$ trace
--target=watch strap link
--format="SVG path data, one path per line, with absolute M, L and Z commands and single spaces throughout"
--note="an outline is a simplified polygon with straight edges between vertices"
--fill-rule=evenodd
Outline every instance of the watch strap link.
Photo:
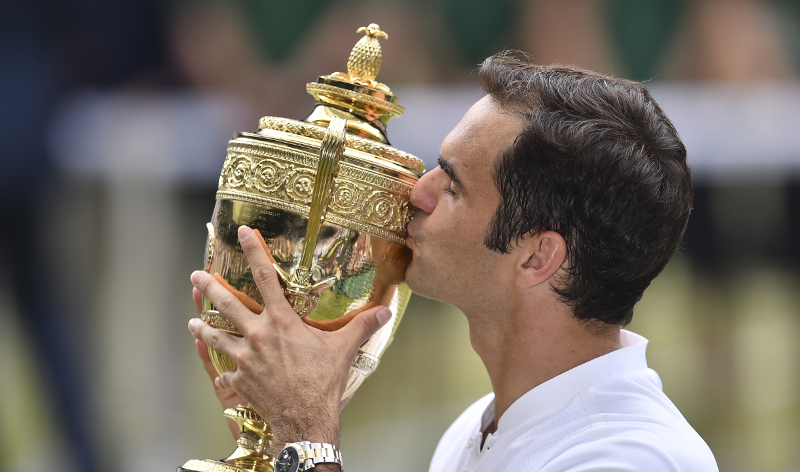
M 312 468 L 321 463 L 337 463 L 344 472 L 341 452 L 337 446 L 325 443 L 314 443 L 306 441 L 296 443 L 303 451 L 303 456 L 301 459 L 304 465 L 304 471 Z

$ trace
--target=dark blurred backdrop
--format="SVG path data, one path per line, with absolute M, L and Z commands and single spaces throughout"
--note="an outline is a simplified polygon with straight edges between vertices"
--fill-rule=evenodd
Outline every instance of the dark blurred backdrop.
M 189 459 L 223 457 L 234 446 L 185 324 L 193 314 L 188 276 L 200 263 L 219 171 L 231 133 L 256 129 L 259 116 L 272 115 L 301 119 L 314 105 L 303 84 L 344 67 L 358 28 L 376 21 L 391 38 L 382 42 L 385 63 L 378 79 L 391 86 L 408 113 L 389 124 L 391 142 L 434 165 L 440 141 L 479 96 L 474 69 L 484 57 L 507 47 L 529 51 L 540 63 L 568 63 L 645 82 L 676 125 L 688 148 L 695 184 L 695 206 L 681 252 L 645 294 L 630 328 L 650 338 L 649 362 L 662 375 L 663 387 L 713 449 L 722 471 L 800 471 L 800 82 L 800 0 L 372 0 L 314 0 L 279 2 L 272 0 L 28 0 L 0 5 L 0 213 L 0 461 L 0 471 L 169 471 Z M 414 297 L 392 348 L 344 412 L 342 437 L 349 470 L 425 470 L 439 436 L 461 410 L 491 388 L 476 355 L 470 350 L 465 319 L 452 307 Z

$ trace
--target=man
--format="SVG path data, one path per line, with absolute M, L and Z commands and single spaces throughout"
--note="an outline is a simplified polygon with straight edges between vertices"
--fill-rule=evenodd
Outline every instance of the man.
M 718 470 L 710 450 L 661 390 L 659 377 L 645 365 L 645 339 L 620 328 L 630 322 L 635 304 L 675 252 L 685 228 L 693 199 L 686 152 L 669 120 L 642 85 L 570 67 L 531 65 L 527 59 L 501 53 L 484 61 L 479 76 L 486 95 L 475 104 L 443 142 L 438 167 L 422 177 L 411 193 L 411 202 L 418 210 L 408 229 L 408 247 L 414 252 L 406 282 L 417 293 L 461 308 L 469 323 L 471 344 L 488 370 L 494 393 L 475 403 L 447 430 L 434 455 L 430 471 L 699 471 Z M 253 315 L 204 272 L 193 273 L 192 281 L 245 335 L 240 339 L 221 333 L 194 319 L 189 327 L 199 340 L 232 357 L 240 367 L 215 379 L 219 394 L 235 390 L 271 421 L 276 445 L 303 440 L 337 444 L 340 399 L 349 365 L 359 345 L 389 318 L 381 306 L 363 313 L 337 333 L 315 331 L 300 321 L 283 298 L 275 273 L 252 231 L 243 226 L 238 234 L 267 307 L 261 316 Z M 339 470 L 337 465 L 325 464 L 318 470 Z

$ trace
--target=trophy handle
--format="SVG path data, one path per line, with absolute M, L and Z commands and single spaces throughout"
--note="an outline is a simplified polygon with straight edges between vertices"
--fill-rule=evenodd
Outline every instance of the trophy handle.
M 344 152 L 347 120 L 339 117 L 333 116 L 323 138 L 320 150 L 319 159 L 313 190 L 304 242 L 299 265 L 291 274 L 287 273 L 276 264 L 274 266 L 284 284 L 284 294 L 296 312 L 302 317 L 306 316 L 316 307 L 321 293 L 336 282 L 335 277 L 311 283 L 311 273 L 314 252 L 330 201 L 334 180 L 338 170 L 339 162 Z

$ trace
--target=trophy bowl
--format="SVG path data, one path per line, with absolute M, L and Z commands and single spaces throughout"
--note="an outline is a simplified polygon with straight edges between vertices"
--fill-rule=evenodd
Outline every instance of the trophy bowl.
M 401 319 L 411 294 L 403 279 L 412 254 L 405 246 L 406 228 L 414 210 L 409 201 L 410 191 L 425 169 L 421 160 L 388 144 L 386 122 L 404 112 L 387 86 L 375 81 L 382 60 L 378 37 L 387 37 L 374 23 L 357 31 L 366 33 L 354 47 L 347 64 L 348 72 L 322 76 L 305 87 L 317 102 L 312 114 L 302 122 L 273 116 L 260 119 L 257 133 L 236 133 L 229 143 L 219 182 L 216 203 L 208 230 L 204 267 L 255 313 L 263 312 L 263 302 L 236 234 L 241 224 L 252 228 L 271 257 L 288 301 L 307 325 L 330 331 L 341 328 L 360 312 L 380 304 L 391 309 L 392 319 L 361 346 L 352 364 L 342 400 L 351 397 L 367 376 L 375 370 Z M 273 471 L 271 434 L 268 423 L 246 404 L 225 411 L 225 415 L 240 424 L 241 434 L 234 453 L 222 460 L 189 460 L 179 471 Z M 204 297 L 201 318 L 211 326 L 239 337 L 241 333 Z M 219 373 L 236 368 L 231 358 L 208 348 L 213 364 Z

